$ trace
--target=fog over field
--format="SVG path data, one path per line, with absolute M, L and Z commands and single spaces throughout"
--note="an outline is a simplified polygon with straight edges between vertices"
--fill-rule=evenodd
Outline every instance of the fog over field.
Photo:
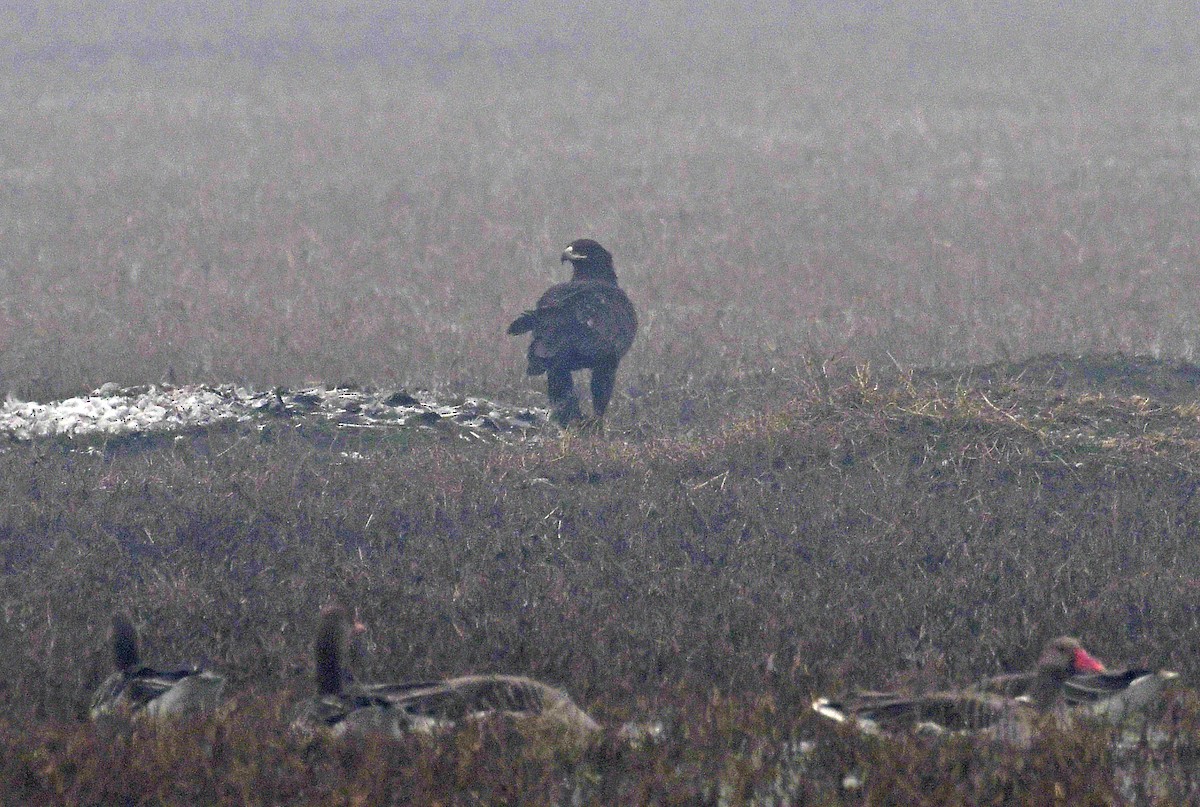
M 142 2 L 0 4 L 0 459 L 0 803 L 704 804 L 1195 803 L 1198 798 L 1200 587 L 1200 26 L 1193 3 L 883 2 L 606 3 Z M 1049 725 L 1021 749 L 987 736 L 866 738 L 815 715 L 812 699 L 853 689 L 935 690 L 1033 666 L 1045 639 L 1070 633 L 1106 664 L 1181 673 L 1138 726 Z M 604 729 L 589 748 L 566 750 L 502 721 L 446 735 L 339 742 L 289 732 L 289 714 L 315 688 L 313 643 L 320 609 L 334 601 L 355 608 L 367 627 L 355 682 L 430 681 L 467 673 L 521 673 L 563 688 Z M 559 255 L 581 236 L 607 246 L 640 322 L 602 427 L 561 430 L 546 420 L 547 380 L 525 376 L 527 338 L 505 335 L 509 323 L 570 271 Z M 199 658 L 227 675 L 230 700 L 216 716 L 107 735 L 88 721 L 92 694 L 114 665 L 105 632 L 115 609 L 130 611 L 149 659 Z M 655 728 L 629 742 L 626 724 Z
M 970 362 L 1049 351 L 1119 350 L 1192 358 L 1197 345 L 1195 30 L 1167 3 L 1148 9 L 1118 3 L 1056 8 L 943 2 L 917 10 L 900 4 L 743 4 L 677 14 L 669 4 L 456 4 L 431 10 L 283 2 L 257 12 L 235 4 L 117 3 L 9 6 L 3 44 L 3 298 L 0 313 L 0 386 L 22 396 L 58 397 L 114 381 L 177 380 L 296 384 L 306 380 L 463 385 L 465 375 L 502 394 L 519 387 L 520 345 L 499 336 L 507 318 L 561 274 L 555 257 L 569 239 L 587 234 L 610 246 L 645 321 L 626 379 L 645 366 L 739 362 L 784 368 L 802 351 L 922 365 Z

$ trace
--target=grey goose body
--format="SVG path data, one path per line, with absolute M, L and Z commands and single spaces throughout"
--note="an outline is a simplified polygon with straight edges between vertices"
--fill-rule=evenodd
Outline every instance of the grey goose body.
M 110 635 L 112 655 L 115 671 L 108 676 L 95 692 L 89 711 L 92 720 L 141 717 L 156 718 L 213 711 L 219 706 L 225 685 L 224 676 L 196 664 L 189 664 L 158 668 L 143 664 L 140 657 L 139 638 L 136 629 L 128 616 L 120 612 L 113 614 Z

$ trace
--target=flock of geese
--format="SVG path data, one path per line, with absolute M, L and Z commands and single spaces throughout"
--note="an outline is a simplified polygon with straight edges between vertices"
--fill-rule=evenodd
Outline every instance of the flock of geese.
M 1144 713 L 1160 699 L 1165 686 L 1178 674 L 1133 667 L 1110 672 L 1073 638 L 1060 636 L 1046 644 L 1033 671 L 992 677 L 962 689 L 916 695 L 875 691 L 855 691 L 838 700 L 820 698 L 811 705 L 817 714 L 873 735 L 978 733 L 1024 745 L 1047 716 L 1060 723 L 1080 714 L 1119 724 Z M 469 675 L 442 680 L 405 683 L 364 683 L 356 681 L 345 665 L 351 640 L 366 629 L 344 606 L 334 605 L 322 609 L 314 642 L 315 695 L 297 703 L 290 724 L 293 731 L 306 736 L 378 733 L 395 737 L 454 729 L 465 722 L 502 717 L 570 744 L 586 744 L 604 730 L 562 690 L 527 677 L 507 675 Z M 127 614 L 115 613 L 110 636 L 114 672 L 98 687 L 89 714 L 94 721 L 152 719 L 215 711 L 220 705 L 226 680 L 221 674 L 195 665 L 160 670 L 142 663 L 136 629 Z M 631 729 L 626 725 L 620 735 L 629 739 L 656 735 L 660 729 Z
M 1046 718 L 1061 725 L 1077 716 L 1087 716 L 1119 725 L 1143 715 L 1159 700 L 1167 684 L 1179 677 L 1175 672 L 1132 667 L 1112 672 L 1085 650 L 1077 639 L 1063 636 L 1047 641 L 1033 671 L 991 677 L 961 689 L 917 695 L 872 691 L 857 691 L 837 701 L 821 697 L 812 704 L 816 713 L 840 723 L 849 723 L 868 734 L 892 734 L 911 731 L 930 734 L 980 733 L 1025 746 Z
M 405 683 L 364 683 L 356 681 L 346 665 L 349 643 L 366 628 L 343 606 L 333 605 L 322 610 L 313 647 L 316 694 L 297 703 L 289 726 L 303 736 L 324 733 L 337 737 L 350 733 L 380 733 L 400 737 L 416 732 L 428 733 L 461 725 L 463 721 L 502 716 L 519 720 L 529 729 L 548 731 L 573 743 L 601 734 L 602 728 L 563 691 L 527 677 L 506 675 L 469 675 L 442 680 Z M 156 719 L 217 711 L 225 688 L 225 676 L 194 664 L 162 669 L 144 664 L 138 649 L 138 633 L 126 613 L 113 614 L 110 636 L 114 672 L 98 687 L 89 712 L 93 721 Z

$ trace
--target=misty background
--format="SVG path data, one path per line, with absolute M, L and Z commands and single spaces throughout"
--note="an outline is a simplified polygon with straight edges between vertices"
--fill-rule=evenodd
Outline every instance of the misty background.
M 609 246 L 644 323 L 625 375 L 625 390 L 796 369 L 801 353 L 923 365 L 989 361 L 1043 352 L 1115 350 L 1194 359 L 1200 336 L 1196 277 L 1198 108 L 1195 11 L 1188 3 L 735 3 L 684 7 L 663 3 L 445 3 L 431 7 L 369 3 L 10 3 L 0 9 L 0 199 L 0 390 L 36 399 L 78 393 L 106 382 L 388 383 L 533 396 L 520 372 L 522 346 L 502 335 L 505 323 L 562 273 L 555 257 L 570 238 L 592 236 Z

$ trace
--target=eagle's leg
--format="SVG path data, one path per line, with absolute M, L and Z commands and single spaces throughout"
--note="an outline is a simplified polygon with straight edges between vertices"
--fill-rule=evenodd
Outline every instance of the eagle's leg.
M 565 427 L 575 420 L 581 417 L 579 402 L 574 385 L 571 372 L 567 370 L 551 369 L 547 373 L 548 395 L 552 411 L 552 419 L 561 426 Z
M 590 382 L 594 417 L 598 419 L 604 416 L 613 392 L 617 367 L 617 362 L 606 362 L 592 367 Z

